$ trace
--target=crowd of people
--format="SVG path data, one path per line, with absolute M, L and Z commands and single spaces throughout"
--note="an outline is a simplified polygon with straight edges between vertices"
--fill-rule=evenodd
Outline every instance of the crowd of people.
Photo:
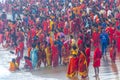
M 83 80 L 88 76 L 88 72 L 90 60 L 90 54 L 91 50 L 94 50 L 93 62 L 93 66 L 95 70 L 95 76 L 99 75 L 100 60 L 101 58 L 106 59 L 106 54 L 108 50 L 112 63 L 115 63 L 115 59 L 116 53 L 120 53 L 120 11 L 119 13 L 120 5 L 120 1 L 118 0 L 6 0 L 5 3 L 0 3 L 0 11 L 2 11 L 2 13 L 0 19 L 0 43 L 2 44 L 3 48 L 13 48 L 16 52 L 13 54 L 17 55 L 16 59 L 12 59 L 11 65 L 10 66 L 10 70 L 16 70 L 13 68 L 17 67 L 18 70 L 19 68 L 20 62 L 23 57 L 24 57 L 26 64 L 25 62 L 25 67 L 31 69 L 40 68 L 41 64 L 42 63 L 43 63 L 45 67 L 56 67 L 60 65 L 68 65 L 68 67 L 67 76 L 72 79 L 75 79 L 76 75 L 79 74 L 81 75 Z M 12 20 L 8 20 L 7 18 L 7 14 L 11 14 L 12 18 Z M 27 49 L 27 56 L 24 56 L 24 50 Z

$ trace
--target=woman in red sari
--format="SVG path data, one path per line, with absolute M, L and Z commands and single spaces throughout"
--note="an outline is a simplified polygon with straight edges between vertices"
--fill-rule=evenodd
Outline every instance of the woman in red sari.
M 87 60 L 85 53 L 82 51 L 80 51 L 79 60 L 79 65 L 78 63 L 79 68 L 78 66 L 79 75 L 81 76 L 82 80 L 85 80 L 88 75 L 88 71 Z
M 94 51 L 93 66 L 95 71 L 95 77 L 99 76 L 99 72 L 100 62 L 102 54 L 99 47 L 97 45 Z
M 56 43 L 54 41 L 54 43 L 51 48 L 52 50 L 52 63 L 53 67 L 59 66 L 58 65 L 58 51 Z
M 90 58 L 90 46 L 88 45 L 86 45 L 85 53 L 86 55 L 87 61 L 87 65 L 89 68 Z
M 77 55 L 78 55 L 78 50 L 76 46 L 73 46 L 71 50 L 70 60 L 69 61 L 67 73 L 67 77 L 71 79 L 72 80 L 77 80 L 78 78 L 78 63 L 79 59 Z

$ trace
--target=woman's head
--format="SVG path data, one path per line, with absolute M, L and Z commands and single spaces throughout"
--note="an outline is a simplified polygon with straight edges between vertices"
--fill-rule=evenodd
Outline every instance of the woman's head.
M 72 46 L 73 50 L 76 50 L 78 48 L 76 47 L 78 46 L 74 45 Z
M 15 59 L 13 57 L 12 62 L 15 63 Z

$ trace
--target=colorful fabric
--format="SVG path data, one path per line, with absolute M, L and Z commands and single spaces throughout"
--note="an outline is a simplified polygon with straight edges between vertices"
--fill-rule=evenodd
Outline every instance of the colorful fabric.
M 80 76 L 85 77 L 87 76 L 88 72 L 87 60 L 85 54 L 82 52 L 80 52 L 79 61 L 78 65 L 79 65 L 78 69 L 79 73 Z

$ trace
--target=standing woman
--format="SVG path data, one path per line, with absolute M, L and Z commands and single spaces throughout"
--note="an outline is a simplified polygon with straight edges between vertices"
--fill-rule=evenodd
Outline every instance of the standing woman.
M 51 65 L 51 50 L 50 46 L 51 46 L 49 43 L 45 49 L 46 57 L 47 66 L 50 67 Z
M 72 46 L 70 58 L 68 66 L 67 74 L 68 75 L 66 76 L 72 80 L 78 80 L 78 60 L 79 62 L 78 54 L 78 50 L 76 45 Z
M 109 36 L 104 29 L 103 29 L 100 35 L 100 39 L 101 47 L 103 58 L 104 59 L 106 60 L 106 56 L 107 48 L 109 44 Z
M 84 51 L 80 51 L 79 60 L 78 67 L 79 65 L 78 69 L 80 77 L 81 75 L 82 80 L 86 80 L 87 76 L 88 76 L 88 72 L 87 59 L 85 54 Z
M 88 68 L 89 67 L 90 61 L 90 50 L 91 52 L 90 48 L 90 44 L 89 46 L 87 43 L 85 51 L 87 63 Z
M 99 76 L 99 72 L 100 62 L 102 54 L 99 47 L 97 45 L 94 51 L 93 66 L 95 71 L 95 77 Z
M 52 56 L 52 65 L 53 67 L 57 67 L 58 65 L 58 51 L 56 42 L 53 42 L 55 43 L 51 46 Z

